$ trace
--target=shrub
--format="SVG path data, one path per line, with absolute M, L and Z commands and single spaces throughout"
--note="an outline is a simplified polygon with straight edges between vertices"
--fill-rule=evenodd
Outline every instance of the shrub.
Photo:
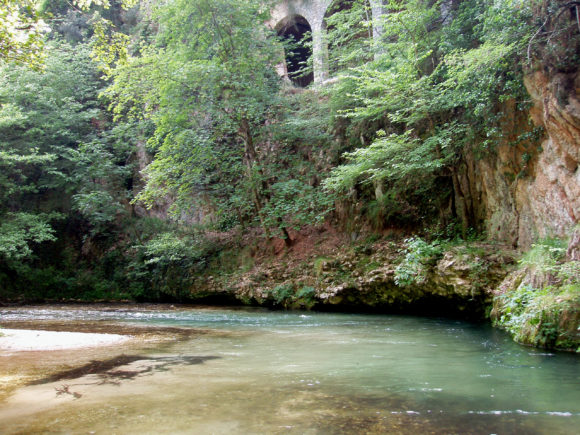
M 523 279 L 522 283 L 495 298 L 493 315 L 495 324 L 505 329 L 512 334 L 515 340 L 521 343 L 548 348 L 574 349 L 580 345 L 579 327 L 580 311 L 580 261 L 565 261 L 566 242 L 559 239 L 544 239 L 532 245 L 520 262 Z
M 577 283 L 558 288 L 548 287 L 537 289 L 529 285 L 522 285 L 514 291 L 503 294 L 498 299 L 501 313 L 495 321 L 496 325 L 502 327 L 512 334 L 515 340 L 521 343 L 550 348 L 557 347 L 566 348 L 574 345 L 574 337 L 569 337 L 570 331 L 561 321 L 567 311 L 577 309 L 580 301 L 580 287 Z M 574 330 L 579 325 L 572 325 Z
M 283 284 L 277 286 L 270 290 L 269 295 L 273 300 L 275 305 L 281 305 L 286 306 L 288 301 L 293 298 L 295 292 L 293 286 L 289 284 Z
M 429 267 L 434 265 L 438 259 L 442 256 L 444 249 L 438 240 L 430 243 L 418 237 L 414 237 L 405 240 L 407 247 L 407 252 L 403 261 L 395 270 L 395 283 L 402 288 L 414 284 L 420 284 L 425 282 Z
M 532 245 L 532 248 L 524 255 L 520 261 L 521 264 L 530 266 L 541 272 L 553 273 L 558 271 L 560 265 L 565 259 L 567 244 L 564 240 L 553 238 L 546 238 Z
M 268 299 L 272 300 L 274 306 L 280 306 L 284 308 L 296 309 L 300 308 L 311 309 L 316 303 L 316 291 L 313 287 L 307 286 L 303 286 L 300 290 L 296 290 L 292 284 L 282 284 L 275 287 L 268 292 Z
M 310 309 L 316 304 L 316 292 L 315 288 L 308 286 L 304 286 L 296 293 L 295 297 L 295 301 L 293 305 L 295 307 L 299 307 L 303 308 Z

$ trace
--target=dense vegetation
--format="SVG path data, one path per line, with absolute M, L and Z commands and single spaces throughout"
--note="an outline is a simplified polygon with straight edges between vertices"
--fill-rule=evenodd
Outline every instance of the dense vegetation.
M 520 167 L 523 176 L 527 162 L 537 153 L 542 132 L 526 122 L 530 101 L 523 84 L 524 72 L 539 68 L 568 72 L 577 68 L 579 31 L 567 17 L 578 3 L 548 0 L 385 1 L 380 37 L 372 38 L 367 0 L 334 1 L 327 16 L 330 82 L 296 89 L 275 71 L 284 50 L 296 48 L 263 25 L 269 16 L 271 3 L 248 0 L 96 1 L 61 1 L 5 0 L 0 7 L 0 300 L 108 299 L 187 300 L 196 277 L 222 257 L 224 245 L 250 234 L 292 246 L 292 231 L 326 222 L 346 231 L 380 231 L 388 227 L 421 232 L 428 240 L 412 237 L 396 271 L 402 286 L 417 280 L 426 264 L 421 259 L 441 254 L 438 239 L 456 240 L 480 237 L 483 225 L 462 201 L 459 173 L 467 154 L 483 158 L 492 156 L 499 144 L 511 142 L 525 149 Z M 498 322 L 511 329 L 527 311 L 514 308 Z M 523 118 L 518 131 L 505 132 L 507 115 Z M 312 62 L 300 66 L 306 76 L 311 73 Z M 304 297 L 311 297 L 314 289 L 304 286 Z

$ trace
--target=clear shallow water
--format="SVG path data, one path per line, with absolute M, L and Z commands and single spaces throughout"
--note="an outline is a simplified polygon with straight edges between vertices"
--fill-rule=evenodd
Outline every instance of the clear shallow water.
M 0 428 L 5 427 L 7 432 L 123 433 L 485 433 L 576 434 L 580 432 L 580 359 L 577 355 L 557 354 L 518 346 L 500 331 L 460 321 L 400 316 L 277 312 L 253 309 L 130 309 L 90 310 L 43 308 L 0 311 L 1 321 L 51 321 L 83 322 L 90 321 L 204 329 L 204 333 L 189 339 L 139 353 L 138 359 L 119 369 L 128 373 L 139 372 L 138 376 L 111 379 L 92 375 L 65 381 L 72 391 L 78 391 L 81 397 L 53 397 L 62 383 L 37 385 L 24 388 L 7 401 L 4 414 L 0 410 Z M 34 409 L 31 403 L 45 396 L 56 403 L 32 414 L 19 408 Z

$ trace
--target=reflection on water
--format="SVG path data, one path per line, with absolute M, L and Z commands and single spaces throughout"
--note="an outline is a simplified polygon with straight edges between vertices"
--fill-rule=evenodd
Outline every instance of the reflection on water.
M 271 312 L 258 309 L 219 309 L 185 308 L 165 309 L 149 306 L 143 307 L 92 309 L 51 308 L 0 310 L 2 322 L 67 320 L 72 325 L 94 322 L 115 327 L 161 327 L 203 329 L 203 334 L 180 335 L 180 340 L 139 349 L 118 349 L 105 357 L 57 368 L 36 377 L 29 385 L 13 392 L 0 406 L 0 433 L 54 432 L 59 433 L 303 433 L 323 434 L 344 433 L 461 433 L 576 434 L 580 425 L 580 360 L 576 355 L 556 354 L 520 347 L 502 333 L 483 326 L 458 321 L 397 316 Z M 0 365 L 19 356 L 0 356 Z

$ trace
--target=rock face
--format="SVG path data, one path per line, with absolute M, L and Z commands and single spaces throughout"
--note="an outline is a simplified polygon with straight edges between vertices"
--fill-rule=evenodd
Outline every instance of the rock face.
M 534 104 L 529 114 L 535 125 L 544 129 L 545 135 L 540 147 L 527 148 L 521 145 L 514 145 L 518 130 L 522 131 L 521 126 L 528 121 L 524 118 L 517 119 L 515 108 L 506 107 L 504 112 L 513 114 L 505 120 L 505 129 L 508 134 L 506 143 L 499 145 L 495 157 L 478 159 L 468 154 L 458 179 L 460 197 L 456 199 L 458 205 L 464 204 L 462 214 L 484 227 L 491 238 L 509 243 L 518 248 L 527 249 L 537 238 L 556 237 L 566 238 L 580 219 L 580 103 L 578 96 L 580 85 L 580 74 L 557 74 L 549 77 L 541 70 L 526 76 L 525 84 Z
M 537 72 L 527 78 L 526 86 L 535 103 L 531 114 L 535 123 L 545 128 L 549 136 L 544 142 L 537 162 L 534 180 L 522 186 L 521 190 L 516 197 L 516 202 L 526 218 L 530 220 L 540 237 L 555 236 L 565 236 L 580 219 L 580 172 L 578 168 L 580 161 L 580 102 L 576 91 L 580 88 L 580 75 L 570 76 L 562 74 L 555 76 L 550 82 L 542 72 Z M 520 226 L 520 238 L 527 246 L 531 240 L 530 231 Z
M 426 269 L 425 274 L 418 284 L 400 286 L 395 283 L 395 268 L 401 257 L 401 245 L 379 244 L 367 253 L 353 251 L 337 253 L 330 258 L 318 258 L 300 264 L 286 265 L 263 265 L 230 279 L 228 284 L 207 278 L 196 290 L 196 294 L 211 295 L 214 291 L 216 296 L 226 294 L 232 295 L 244 303 L 291 308 L 315 308 L 323 310 L 344 310 L 419 313 L 430 315 L 451 315 L 483 320 L 487 306 L 491 306 L 494 288 L 503 280 L 514 261 L 514 251 L 503 250 L 497 245 L 480 244 L 469 248 L 459 247 L 447 251 L 436 262 Z
M 568 261 L 580 261 L 580 229 L 576 229 L 571 236 L 566 255 Z

